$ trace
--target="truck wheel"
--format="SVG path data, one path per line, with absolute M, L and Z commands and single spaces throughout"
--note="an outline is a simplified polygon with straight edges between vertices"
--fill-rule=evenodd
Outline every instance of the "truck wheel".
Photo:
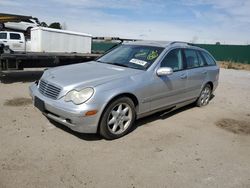
M 99 133 L 105 138 L 110 140 L 119 138 L 127 134 L 132 126 L 135 120 L 135 116 L 136 112 L 135 111 L 135 107 L 133 102 L 130 98 L 126 97 L 122 97 L 112 102 L 108 105 L 104 111 L 100 121 L 100 129 Z
M 196 104 L 198 107 L 202 107 L 207 105 L 209 103 L 211 96 L 212 92 L 211 87 L 209 84 L 206 84 L 202 90 L 198 99 L 197 100 Z
M 5 28 L 4 23 L 0 23 L 0 31 L 4 29 Z

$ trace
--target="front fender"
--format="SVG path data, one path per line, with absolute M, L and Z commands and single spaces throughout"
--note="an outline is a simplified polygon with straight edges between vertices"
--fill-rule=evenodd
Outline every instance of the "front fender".
M 141 88 L 144 85 L 140 85 L 138 81 L 134 82 L 133 78 L 129 78 L 125 79 L 120 79 L 95 87 L 95 92 L 93 96 L 87 103 L 95 103 L 99 106 L 101 106 L 101 109 L 99 109 L 103 114 L 103 111 L 110 101 L 120 95 L 131 95 L 135 97 L 137 99 L 138 103 L 136 110 L 137 114 L 139 114 L 144 111 L 150 107 L 148 103 L 142 103 L 142 99 L 143 91 Z

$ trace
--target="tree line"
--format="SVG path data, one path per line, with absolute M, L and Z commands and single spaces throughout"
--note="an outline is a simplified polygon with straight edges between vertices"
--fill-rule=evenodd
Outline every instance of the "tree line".
M 59 22 L 54 22 L 48 25 L 46 22 L 42 22 L 41 21 L 40 26 L 45 27 L 57 29 L 66 29 L 66 25 L 65 23 L 63 27 Z

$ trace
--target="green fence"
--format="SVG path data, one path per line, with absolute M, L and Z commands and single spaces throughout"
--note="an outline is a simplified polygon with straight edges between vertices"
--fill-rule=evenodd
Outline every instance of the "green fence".
M 216 60 L 221 61 L 230 61 L 243 63 L 248 64 L 250 64 L 250 45 L 221 45 L 203 44 L 198 44 L 196 45 L 207 50 L 214 56 Z M 118 42 L 95 42 L 95 40 L 92 44 L 92 51 L 93 53 L 100 52 L 98 53 L 103 53 L 107 50 L 113 47 Z
M 92 44 L 92 53 L 103 53 L 110 49 L 117 44 L 119 43 L 116 42 L 110 42 L 112 41 L 108 42 L 97 42 L 93 41 Z
M 250 64 L 250 45 L 221 45 L 203 44 L 196 45 L 207 50 L 214 56 L 216 60 L 221 61 L 230 61 L 243 63 L 248 64 Z

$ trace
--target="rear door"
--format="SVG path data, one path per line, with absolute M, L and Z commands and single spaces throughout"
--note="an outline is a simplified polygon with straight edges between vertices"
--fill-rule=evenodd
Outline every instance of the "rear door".
M 187 97 L 185 92 L 186 88 L 187 80 L 187 72 L 185 69 L 184 71 L 182 50 L 180 49 L 173 49 L 165 56 L 160 65 L 160 67 L 170 67 L 174 70 L 172 75 L 164 76 L 159 76 L 156 74 L 154 74 L 153 83 L 151 84 L 151 88 L 153 88 L 153 93 L 151 97 L 151 110 L 154 110 L 160 108 L 169 106 L 186 100 Z
M 185 62 L 187 73 L 188 80 L 187 81 L 187 89 L 186 91 L 188 95 L 188 98 L 191 99 L 198 97 L 200 93 L 202 85 L 206 78 L 207 72 L 204 67 L 205 63 L 203 59 L 197 50 L 191 49 L 184 49 L 184 54 Z

